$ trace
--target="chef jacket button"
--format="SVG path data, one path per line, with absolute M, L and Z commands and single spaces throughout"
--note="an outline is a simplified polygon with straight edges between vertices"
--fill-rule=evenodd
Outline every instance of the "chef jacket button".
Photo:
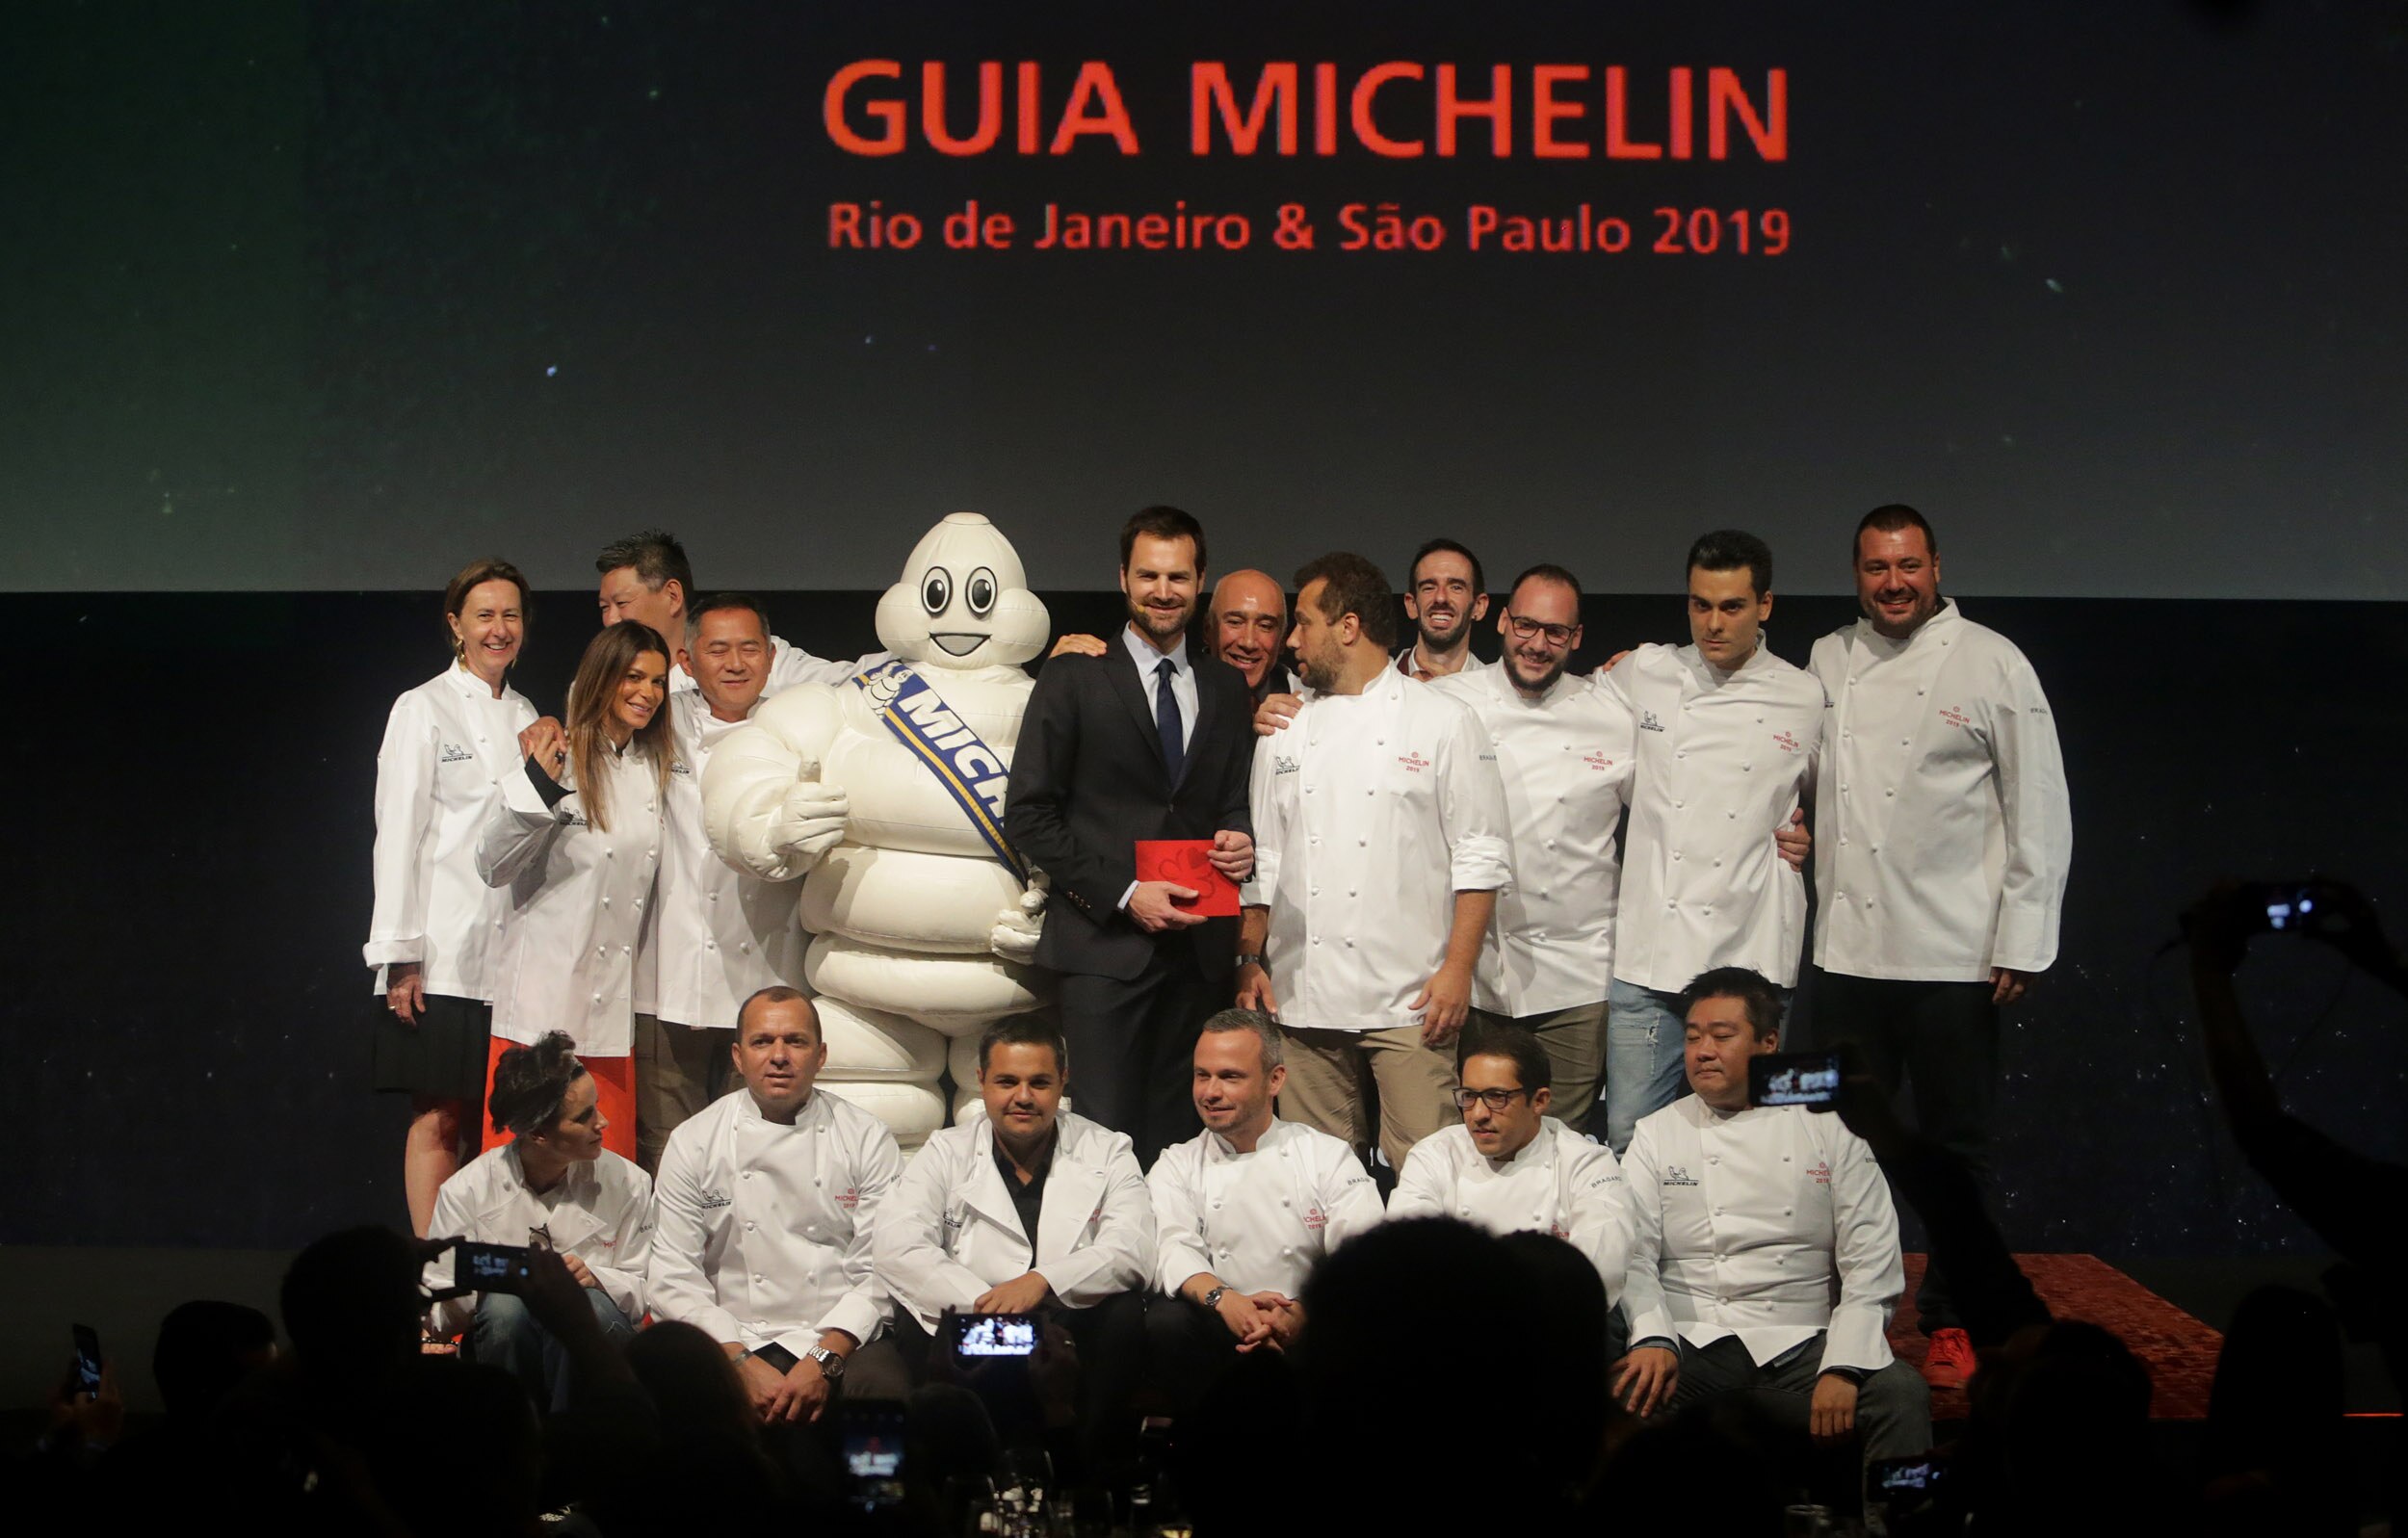
M 597 955 L 607 956 L 607 944 L 597 948 Z
M 1900 744 L 1902 747 L 1911 745 L 1910 740 L 1904 739 L 1900 739 Z
M 1291 1205 L 1291 1198 L 1284 1196 L 1280 1198 L 1280 1204 L 1284 1207 Z M 1218 1206 L 1217 1201 L 1214 1205 Z
M 1895 788 L 1891 788 L 1885 791 L 1885 797 L 1894 797 L 1896 794 Z
M 1743 772 L 1752 772 L 1752 763 L 1743 761 L 1741 767 Z
M 1722 867 L 1723 862 L 1720 858 L 1716 858 L 1712 863 L 1714 867 L 1718 869 Z
M 1794 1209 L 1789 1208 L 1784 1208 L 1784 1214 L 1785 1216 L 1793 1214 Z
M 1553 849 L 1557 846 L 1555 840 L 1551 839 L 1544 841 L 1544 847 L 1549 849 Z
M 1840 844 L 1844 847 L 1847 846 L 1849 842 L 1848 836 L 1843 835 L 1840 839 Z
M 1353 949 L 1355 945 L 1354 940 L 1350 937 L 1346 940 L 1346 944 L 1348 949 Z
M 1320 889 L 1317 885 L 1309 887 L 1308 892 L 1308 896 L 1318 897 L 1320 894 Z
M 1371 788 L 1366 788 L 1366 794 L 1368 797 L 1376 795 L 1375 789 Z
M 606 858 L 615 858 L 616 850 L 614 848 L 606 850 Z
M 1221 1200 L 1217 1198 L 1212 1201 L 1211 1205 L 1215 1210 L 1218 1210 L 1222 1204 Z
M 1672 855 L 1673 862 L 1679 863 L 1683 858 L 1683 852 L 1675 850 Z
M 602 905 L 606 907 L 611 906 L 611 899 L 607 896 L 602 899 Z
M 1375 745 L 1384 745 L 1385 737 L 1375 738 Z
M 1712 916 L 1714 912 L 1712 905 L 1707 905 L 1703 910 L 1703 914 L 1708 917 Z
M 706 940 L 705 947 L 706 951 L 716 951 L 716 942 Z
M 1711 1155 L 1708 1160 L 1709 1164 L 1718 1164 L 1718 1155 Z
M 1357 888 L 1348 888 L 1348 894 L 1350 898 L 1358 896 Z
M 1322 943 L 1321 937 L 1315 936 L 1312 943 L 1317 947 Z
M 746 1232 L 752 1232 L 755 1228 L 755 1223 L 751 1221 L 746 1221 L 744 1226 Z
M 1308 784 L 1304 789 L 1305 794 L 1309 795 L 1314 793 L 1316 787 Z
M 1368 841 L 1367 839 L 1358 839 L 1358 847 L 1367 847 Z
M 751 1279 L 753 1283 L 757 1285 L 763 1283 L 764 1279 L 759 1273 L 754 1273 Z
M 748 942 L 740 942 L 740 953 L 748 953 L 751 948 Z
M 1685 809 L 1685 802 L 1677 800 L 1674 803 L 1676 809 Z
M 592 1001 L 595 1004 L 599 1004 L 602 1001 L 602 996 L 598 994 L 592 995 Z
M 1543 899 L 1548 899 L 1551 895 L 1550 891 L 1546 889 L 1541 889 L 1538 895 Z M 1543 942 L 1544 936 L 1537 937 Z
M 1681 760 L 1686 760 L 1687 755 L 1685 750 L 1676 750 L 1676 759 Z
M 1843 731 L 1843 737 L 1844 741 L 1852 741 L 1852 731 Z
M 1784 1162 L 1790 1162 L 1792 1156 L 1786 1155 L 1781 1157 Z
M 813 1184 L 817 1186 L 824 1184 L 823 1179 L 815 1176 Z
M 1736 820 L 1736 811 L 1726 811 L 1726 820 Z
M 1291 1257 L 1293 1254 L 1293 1248 L 1288 1246 L 1283 1246 L 1280 1254 L 1284 1257 Z
M 622 945 L 622 954 L 629 953 L 632 948 L 628 945 Z
M 709 901 L 715 904 L 720 900 L 720 894 L 715 892 L 709 895 Z
M 747 1181 L 752 1178 L 752 1172 L 746 1171 L 741 1174 L 742 1179 Z

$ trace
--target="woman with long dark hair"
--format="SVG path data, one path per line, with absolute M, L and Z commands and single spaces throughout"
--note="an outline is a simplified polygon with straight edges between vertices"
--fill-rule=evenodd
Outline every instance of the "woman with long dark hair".
M 413 1110 L 405 1149 L 405 1186 L 413 1230 L 423 1236 L 439 1187 L 459 1166 L 463 1134 L 483 1098 L 492 990 L 491 964 L 502 915 L 502 899 L 481 877 L 474 855 L 484 825 L 502 802 L 502 781 L 518 773 L 518 736 L 537 717 L 534 706 L 506 682 L 525 639 L 531 605 L 525 580 L 511 563 L 489 558 L 462 567 L 446 587 L 443 615 L 454 662 L 438 675 L 398 697 L 378 758 L 372 928 L 363 951 L 384 1004 L 375 1040 L 374 1082 L 378 1090 L 409 1094 Z
M 486 883 L 504 890 L 504 916 L 495 966 L 489 1062 L 510 1044 L 533 1045 L 553 1030 L 566 1032 L 597 1085 L 611 1151 L 632 1158 L 635 1152 L 632 1051 L 634 961 L 660 858 L 666 786 L 673 754 L 666 694 L 670 660 L 666 645 L 651 628 L 631 619 L 608 626 L 588 645 L 569 693 L 566 724 L 545 717 L 519 737 L 524 763 L 504 784 L 504 799 L 485 825 L 476 863 Z M 494 1146 L 502 1135 L 487 1127 L 484 1146 Z

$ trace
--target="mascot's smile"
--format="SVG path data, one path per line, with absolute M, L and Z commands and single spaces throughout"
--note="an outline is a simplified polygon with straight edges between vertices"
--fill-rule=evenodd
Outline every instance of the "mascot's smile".
M 931 633 L 929 639 L 948 654 L 955 657 L 966 657 L 990 638 L 986 632 L 974 633 Z

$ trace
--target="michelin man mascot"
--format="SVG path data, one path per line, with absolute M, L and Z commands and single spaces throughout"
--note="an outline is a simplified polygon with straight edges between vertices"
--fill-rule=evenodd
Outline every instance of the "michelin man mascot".
M 937 1083 L 951 1054 L 959 1103 L 976 1103 L 976 1038 L 991 1020 L 1043 1005 L 1032 967 L 1043 899 L 1003 835 L 1003 810 L 1009 760 L 1034 682 L 1021 666 L 1043 650 L 1051 622 L 1011 544 L 980 513 L 953 512 L 924 535 L 877 610 L 877 635 L 894 658 L 841 685 L 800 685 L 778 693 L 713 754 L 701 789 L 711 847 L 728 863 L 773 881 L 801 875 L 800 921 L 814 934 L 805 966 L 830 1054 L 819 1082 L 883 1118 L 907 1151 L 945 1123 L 947 1108 Z

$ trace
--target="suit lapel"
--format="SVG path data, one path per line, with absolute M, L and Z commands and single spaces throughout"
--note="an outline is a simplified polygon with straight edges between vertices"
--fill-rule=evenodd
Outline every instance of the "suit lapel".
M 1197 715 L 1188 741 L 1188 749 L 1184 756 L 1180 780 L 1182 786 L 1206 747 L 1208 732 L 1217 728 L 1220 712 L 1218 697 L 1222 691 L 1214 688 L 1207 669 L 1219 664 L 1208 656 L 1191 655 L 1191 665 L 1197 699 Z M 1191 652 L 1195 652 L 1194 642 L 1191 641 Z
M 1160 735 L 1148 689 L 1126 643 L 1125 633 L 1112 639 L 1107 673 L 1115 693 L 1119 695 L 1139 729 L 1141 742 L 1158 779 L 1166 779 L 1166 770 L 1162 758 Z

